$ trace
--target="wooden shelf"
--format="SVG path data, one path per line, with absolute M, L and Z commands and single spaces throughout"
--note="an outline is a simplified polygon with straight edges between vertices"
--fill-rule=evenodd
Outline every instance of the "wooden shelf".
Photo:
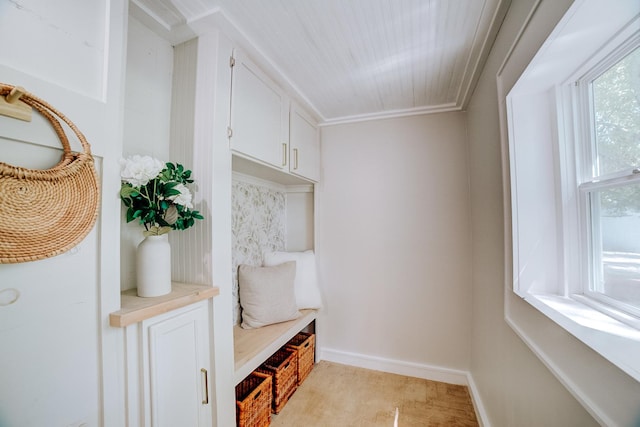
M 302 315 L 298 319 L 266 326 L 256 329 L 243 329 L 238 325 L 234 326 L 235 385 L 239 383 L 247 376 L 284 345 L 299 332 L 316 319 L 317 315 L 317 310 L 301 310 Z
M 199 285 L 176 282 L 172 282 L 172 292 L 166 295 L 157 297 L 143 298 L 137 296 L 137 290 L 136 288 L 121 292 L 121 310 L 110 314 L 109 318 L 111 327 L 124 327 L 185 306 L 200 301 L 211 298 L 219 294 L 219 288 L 206 285 Z

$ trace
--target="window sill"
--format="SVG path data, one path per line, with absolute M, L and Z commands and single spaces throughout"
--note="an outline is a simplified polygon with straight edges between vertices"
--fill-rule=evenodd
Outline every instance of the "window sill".
M 640 383 L 640 330 L 607 315 L 575 299 L 549 294 L 528 294 L 523 298 L 533 306 L 577 338 Z

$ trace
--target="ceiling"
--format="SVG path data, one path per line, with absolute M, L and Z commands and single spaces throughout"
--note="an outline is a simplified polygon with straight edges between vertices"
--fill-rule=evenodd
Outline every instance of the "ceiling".
M 134 14 L 175 44 L 200 34 L 212 25 L 218 25 L 259 64 L 293 95 L 309 106 L 324 124 L 361 120 L 380 117 L 462 110 L 467 103 L 510 1 L 505 0 L 166 0 L 131 0 Z

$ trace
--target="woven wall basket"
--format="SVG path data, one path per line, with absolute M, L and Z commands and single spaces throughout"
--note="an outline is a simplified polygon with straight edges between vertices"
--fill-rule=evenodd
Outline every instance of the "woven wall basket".
M 93 227 L 97 219 L 100 196 L 97 176 L 89 144 L 84 136 L 70 120 L 46 102 L 28 93 L 24 93 L 20 100 L 31 106 L 49 121 L 63 146 L 63 153 L 59 163 L 47 170 L 28 169 L 0 162 L 0 263 L 17 263 L 38 260 L 58 255 L 67 251 L 83 240 Z M 66 123 L 82 144 L 83 152 L 73 152 L 61 121 Z M 13 86 L 0 83 L 0 95 L 5 96 L 12 90 Z

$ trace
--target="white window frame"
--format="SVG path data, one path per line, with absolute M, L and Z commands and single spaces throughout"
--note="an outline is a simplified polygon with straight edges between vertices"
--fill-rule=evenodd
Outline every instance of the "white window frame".
M 602 247 L 601 242 L 597 242 L 598 236 L 592 228 L 599 223 L 592 221 L 591 196 L 595 191 L 616 187 L 626 184 L 640 184 L 640 174 L 634 173 L 632 169 L 607 175 L 600 175 L 594 178 L 593 166 L 596 161 L 596 137 L 592 119 L 594 102 L 591 87 L 592 82 L 640 45 L 640 20 L 636 20 L 618 34 L 563 84 L 568 90 L 560 93 L 568 98 L 558 100 L 563 117 L 561 120 L 573 124 L 575 137 L 562 142 L 574 145 L 576 179 L 566 183 L 577 187 L 578 207 L 564 213 L 563 222 L 571 221 L 571 215 L 578 214 L 579 238 L 567 241 L 566 249 L 580 255 L 579 270 L 572 273 L 580 280 L 569 280 L 571 296 L 592 307 L 640 330 L 640 310 L 591 289 L 596 282 L 601 261 L 595 258 L 593 247 Z
M 597 73 L 598 65 L 605 67 L 612 54 L 619 55 L 620 51 L 610 47 L 632 42 L 640 25 L 638 5 L 631 2 L 602 3 L 583 1 L 563 18 L 507 95 L 506 104 L 509 150 L 512 226 L 513 291 L 540 311 L 636 380 L 640 382 L 640 320 L 591 295 L 589 291 L 590 258 L 587 246 L 591 240 L 589 211 L 584 190 L 597 184 L 582 184 L 592 175 L 582 170 L 590 155 L 575 142 L 591 136 L 583 134 L 591 128 L 584 122 L 587 116 L 585 94 L 575 83 L 588 76 L 587 70 Z M 601 18 L 607 15 L 605 25 Z

